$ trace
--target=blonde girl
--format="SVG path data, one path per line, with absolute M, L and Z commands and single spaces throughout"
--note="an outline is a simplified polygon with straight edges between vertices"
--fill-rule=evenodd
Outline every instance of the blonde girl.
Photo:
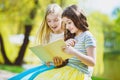
M 60 6 L 56 4 L 50 4 L 52 5 L 48 5 L 45 16 L 44 15 L 44 19 L 39 29 L 37 37 L 37 41 L 41 44 L 43 45 L 47 44 L 56 40 L 64 37 L 64 31 L 62 26 L 61 25 L 61 21 L 62 19 L 61 18 L 62 10 Z
M 57 4 L 51 4 L 47 7 L 46 11 L 43 21 L 38 31 L 37 36 L 37 42 L 42 45 L 45 45 L 59 39 L 63 39 L 64 37 L 64 30 L 61 24 L 62 19 L 61 18 L 62 12 L 62 8 Z M 39 74 L 45 71 L 53 69 L 55 66 L 53 65 L 48 64 L 46 65 L 46 63 L 42 63 L 44 64 L 27 70 L 23 72 L 8 79 L 9 80 L 33 80 L 34 78 L 35 77 Z M 57 57 L 57 58 L 55 57 L 53 62 L 54 62 L 55 65 L 58 66 L 62 64 L 63 62 L 63 60 L 61 58 Z M 61 63 L 57 64 L 56 60 L 59 61 L 61 61 Z M 47 66 L 48 65 L 49 65 L 49 67 Z

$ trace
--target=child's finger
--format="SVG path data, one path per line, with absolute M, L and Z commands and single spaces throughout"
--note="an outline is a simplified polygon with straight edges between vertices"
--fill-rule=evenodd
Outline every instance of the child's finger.
M 46 64 L 49 68 L 50 65 L 50 62 L 46 62 Z
M 53 60 L 55 67 L 57 64 L 56 63 L 57 61 L 55 56 L 53 59 Z
M 59 64 L 60 66 L 63 62 L 63 61 L 62 57 L 59 57 L 60 61 L 59 60 Z

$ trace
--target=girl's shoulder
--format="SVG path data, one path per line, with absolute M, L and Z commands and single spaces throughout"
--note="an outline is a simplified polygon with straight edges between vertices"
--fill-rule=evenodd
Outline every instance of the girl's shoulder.
M 81 39 L 93 37 L 92 33 L 90 31 L 86 31 L 84 32 L 80 35 L 75 38 L 83 38 Z
M 90 31 L 85 31 L 83 37 L 86 38 L 94 38 L 95 39 L 93 35 Z
M 93 36 L 91 32 L 89 31 L 85 31 L 84 34 L 86 36 Z

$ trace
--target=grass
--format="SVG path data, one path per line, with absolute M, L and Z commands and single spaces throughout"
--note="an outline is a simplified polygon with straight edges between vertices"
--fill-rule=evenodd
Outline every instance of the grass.
M 92 76 L 92 80 L 107 80 L 109 79 L 105 79 Z
M 16 73 L 20 73 L 20 72 L 24 71 L 24 68 L 23 68 L 19 66 L 17 66 L 5 65 L 0 64 L 0 70 L 5 70 Z

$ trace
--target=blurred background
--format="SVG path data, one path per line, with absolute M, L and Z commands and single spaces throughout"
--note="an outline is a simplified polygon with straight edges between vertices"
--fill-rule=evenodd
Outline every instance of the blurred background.
M 88 19 L 89 26 L 91 31 L 95 37 L 97 42 L 97 54 L 96 52 L 97 58 L 96 64 L 92 78 L 94 80 L 120 80 L 120 29 L 120 0 L 46 0 L 48 1 L 40 0 L 0 0 L 0 80 L 6 80 L 10 77 L 23 71 L 30 68 L 41 64 L 41 61 L 31 52 L 29 48 L 35 45 L 35 39 L 36 33 L 40 25 L 44 15 L 47 5 L 52 3 L 56 3 L 60 5 L 63 9 L 68 6 L 73 4 L 77 4 L 78 5 L 82 8 L 86 15 Z

